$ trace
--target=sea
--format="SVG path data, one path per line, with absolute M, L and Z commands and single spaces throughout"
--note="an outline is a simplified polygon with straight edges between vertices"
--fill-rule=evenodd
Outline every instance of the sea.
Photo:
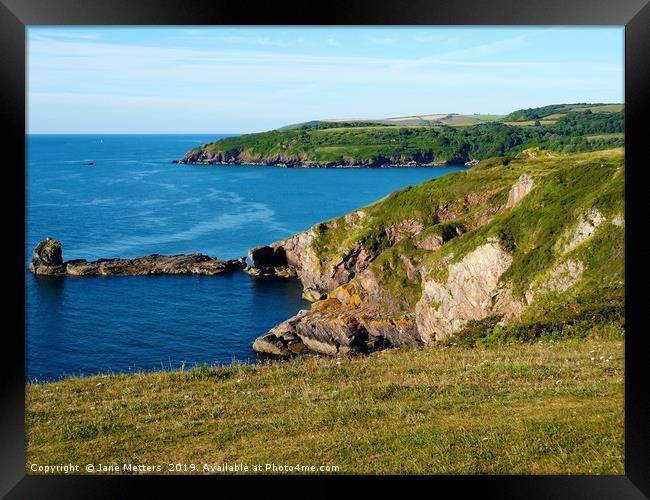
M 255 278 L 241 272 L 212 276 L 171 276 L 35 277 L 27 270 L 32 251 L 39 241 L 49 236 L 62 242 L 64 260 L 133 257 L 155 253 L 168 254 L 199 252 L 224 259 L 245 256 L 249 248 L 283 239 L 318 223 L 371 203 L 400 188 L 466 168 L 462 165 L 442 167 L 352 169 L 314 169 L 255 166 L 193 166 L 172 163 L 190 149 L 228 135 L 224 134 L 189 135 L 28 135 L 26 156 L 25 299 L 26 382 L 50 381 L 70 376 L 189 369 L 195 364 L 217 365 L 260 362 L 251 347 L 255 338 L 310 304 L 302 299 L 299 281 L 276 278 Z

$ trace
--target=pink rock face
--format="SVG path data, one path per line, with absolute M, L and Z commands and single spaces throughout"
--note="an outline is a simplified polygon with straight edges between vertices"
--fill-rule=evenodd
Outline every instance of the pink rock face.
M 334 271 L 332 275 L 332 278 L 338 285 L 346 283 L 357 274 L 366 269 L 375 255 L 359 244 L 355 244 L 334 267 Z
M 295 268 L 305 290 L 316 293 L 328 293 L 338 286 L 344 284 L 367 268 L 375 255 L 360 244 L 356 244 L 349 248 L 345 254 L 337 260 L 323 263 L 312 246 L 313 240 L 318 236 L 313 228 L 305 232 L 299 233 L 285 240 L 271 244 L 268 248 L 273 249 L 273 254 L 281 254 L 287 265 Z
M 315 293 L 327 293 L 340 284 L 331 278 L 333 270 L 328 271 L 322 263 L 311 244 L 317 235 L 313 228 L 307 231 L 299 233 L 285 240 L 274 243 L 270 246 L 283 250 L 285 254 L 288 265 L 296 269 L 298 277 L 301 281 L 304 289 L 313 291 Z
M 391 245 L 393 245 L 401 240 L 408 235 L 414 236 L 419 234 L 423 229 L 424 225 L 420 222 L 415 220 L 401 220 L 397 225 L 392 225 L 386 229 L 386 234 Z
M 439 222 L 444 222 L 451 221 L 459 217 L 463 213 L 463 209 L 462 204 L 448 202 L 450 203 L 442 203 L 438 208 L 438 216 Z
M 511 283 L 505 283 L 498 286 L 494 299 L 493 312 L 504 315 L 503 316 L 499 324 L 504 324 L 508 321 L 522 312 L 525 307 L 524 303 L 514 297 Z
M 416 323 L 423 342 L 446 339 L 459 330 L 469 320 L 481 319 L 493 312 L 493 298 L 496 292 L 500 276 L 509 268 L 512 262 L 512 256 L 495 241 L 477 248 L 465 256 L 461 261 L 448 265 L 448 277 L 446 283 L 439 283 L 433 280 L 424 281 L 422 296 L 415 309 Z
M 358 210 L 353 212 L 349 213 L 344 216 L 345 223 L 352 227 L 357 227 L 357 225 L 365 219 L 366 215 L 365 211 L 361 210 Z
M 531 192 L 534 186 L 534 182 L 532 177 L 527 174 L 522 174 L 512 187 L 508 195 L 508 199 L 506 203 L 506 208 L 512 207 L 522 200 L 525 196 Z
M 311 231 L 305 231 L 285 240 L 272 244 L 271 247 L 282 248 L 286 255 L 286 262 L 298 270 L 303 270 L 303 260 L 306 265 L 309 259 L 308 259 L 306 254 L 311 243 L 315 236 L 315 234 Z
M 442 236 L 436 235 L 430 235 L 423 238 L 414 245 L 418 248 L 429 250 L 436 250 L 440 248 L 443 244 L 443 240 Z

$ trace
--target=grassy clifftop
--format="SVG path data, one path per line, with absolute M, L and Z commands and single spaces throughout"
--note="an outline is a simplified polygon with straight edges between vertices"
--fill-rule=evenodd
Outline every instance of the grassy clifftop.
M 312 166 L 377 166 L 395 164 L 424 164 L 467 161 L 471 159 L 485 159 L 490 157 L 515 154 L 524 149 L 536 146 L 551 150 L 569 152 L 594 150 L 623 145 L 623 113 L 621 105 L 555 105 L 546 107 L 513 112 L 501 121 L 497 120 L 474 124 L 451 120 L 434 120 L 411 126 L 402 126 L 397 122 L 313 122 L 288 128 L 224 139 L 190 150 L 180 162 L 185 163 L 252 163 Z
M 305 358 L 271 366 L 200 367 L 184 372 L 101 376 L 28 386 L 26 394 L 26 470 L 29 475 L 31 464 L 85 463 L 161 465 L 161 473 L 168 473 L 168 464 L 195 465 L 201 474 L 205 463 L 215 467 L 225 463 L 338 466 L 338 473 L 495 474 L 622 474 L 624 465 L 623 342 L 599 339 L 600 333 L 595 331 L 592 340 L 510 345 L 495 349 L 442 348 L 390 350 L 362 359 Z

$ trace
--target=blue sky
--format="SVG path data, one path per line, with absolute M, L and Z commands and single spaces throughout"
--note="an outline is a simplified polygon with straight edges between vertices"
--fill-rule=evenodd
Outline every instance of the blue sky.
M 623 102 L 624 27 L 481 27 L 376 27 L 261 28 L 257 27 L 56 27 L 29 27 L 27 31 L 27 125 L 29 133 L 237 133 L 267 130 L 291 123 L 328 118 L 371 118 L 440 113 L 485 113 L 504 114 L 516 109 L 568 102 Z

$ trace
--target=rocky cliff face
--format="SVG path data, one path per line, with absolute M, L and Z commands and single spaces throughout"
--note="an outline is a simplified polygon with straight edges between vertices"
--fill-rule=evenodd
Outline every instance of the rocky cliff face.
M 355 157 L 347 157 L 334 161 L 315 161 L 299 156 L 293 156 L 285 154 L 273 154 L 265 156 L 261 156 L 241 148 L 236 148 L 226 151 L 213 151 L 203 147 L 187 152 L 177 163 L 184 164 L 212 165 L 217 164 L 248 164 L 274 166 L 297 167 L 354 168 L 392 166 L 443 165 L 447 162 L 435 161 L 432 153 L 415 153 L 408 155 L 398 155 L 376 156 L 371 158 Z
M 313 301 L 322 298 L 337 286 L 348 282 L 350 278 L 367 267 L 373 256 L 372 253 L 359 244 L 353 246 L 335 262 L 322 263 L 317 251 L 312 244 L 318 234 L 319 228 L 313 228 L 305 232 L 300 233 L 285 240 L 273 243 L 268 246 L 256 247 L 248 252 L 253 265 L 249 272 L 254 275 L 273 275 L 283 277 L 292 277 L 296 276 L 301 280 L 304 290 L 304 297 Z
M 561 300 L 571 294 L 578 296 L 604 286 L 622 286 L 623 196 L 623 176 L 617 176 L 624 162 L 620 151 L 558 156 L 525 155 L 505 163 L 483 162 L 470 171 L 451 175 L 397 192 L 375 204 L 315 226 L 305 232 L 252 251 L 253 268 L 264 274 L 297 275 L 312 305 L 258 338 L 253 346 L 256 351 L 283 356 L 308 351 L 326 354 L 361 353 L 392 346 L 423 344 L 451 338 L 472 321 L 495 316 L 505 325 L 524 315 L 534 318 L 538 301 Z
M 183 158 L 179 160 L 179 163 L 197 164 L 216 164 L 241 163 L 241 149 L 235 149 L 224 152 L 215 152 L 209 151 L 203 148 L 190 151 L 183 156 Z
M 469 320 L 481 319 L 491 314 L 502 312 L 513 305 L 512 297 L 506 298 L 498 287 L 502 274 L 512 265 L 513 257 L 502 246 L 498 240 L 494 240 L 473 250 L 457 263 L 449 264 L 447 280 L 443 283 L 434 279 L 422 280 L 422 296 L 415 306 L 416 322 L 421 339 L 425 342 L 449 338 Z M 495 300 L 498 296 L 502 300 Z

